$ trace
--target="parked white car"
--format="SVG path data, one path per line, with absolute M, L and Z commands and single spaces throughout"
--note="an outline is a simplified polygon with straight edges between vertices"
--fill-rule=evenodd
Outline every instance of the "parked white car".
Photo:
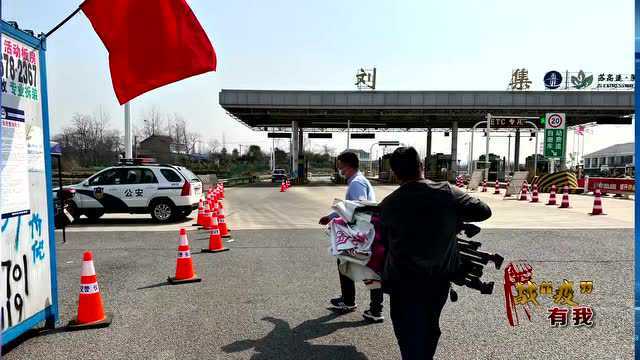
M 165 222 L 182 219 L 188 216 L 197 207 L 203 188 L 201 180 L 189 170 L 183 167 L 171 165 L 153 164 L 136 164 L 132 162 L 127 162 L 119 165 L 106 168 L 78 184 L 63 187 L 71 188 L 76 191 L 70 211 L 76 220 L 82 214 L 92 220 L 96 220 L 106 213 L 149 213 L 156 221 Z M 57 196 L 56 190 L 53 197 Z

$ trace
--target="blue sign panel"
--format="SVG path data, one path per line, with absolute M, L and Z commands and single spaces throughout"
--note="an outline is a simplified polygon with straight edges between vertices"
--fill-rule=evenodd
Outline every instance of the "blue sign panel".
M 0 238 L 0 314 L 1 345 L 6 344 L 30 329 L 44 322 L 47 327 L 53 327 L 58 317 L 58 309 L 51 167 L 45 57 L 45 41 L 8 24 L 0 20 L 1 79 L 0 136 Z
M 544 83 L 546 88 L 549 89 L 556 89 L 560 87 L 562 83 L 563 79 L 561 74 L 557 71 L 550 71 L 545 74 L 544 79 Z

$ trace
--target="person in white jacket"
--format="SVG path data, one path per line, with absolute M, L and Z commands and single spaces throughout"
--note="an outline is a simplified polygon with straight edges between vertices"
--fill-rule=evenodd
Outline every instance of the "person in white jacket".
M 337 157 L 340 175 L 346 177 L 348 185 L 345 200 L 366 200 L 375 202 L 375 193 L 369 181 L 359 170 L 359 161 L 357 155 L 352 152 L 344 152 Z M 353 311 L 358 307 L 355 303 L 355 285 L 353 281 L 339 272 L 339 276 L 342 296 L 330 300 L 331 305 L 335 310 L 344 311 Z M 384 317 L 382 316 L 383 300 L 383 294 L 382 289 L 370 289 L 371 301 L 370 308 L 363 313 L 363 316 L 366 320 L 374 322 L 384 322 Z M 326 225 L 334 218 L 338 216 L 335 212 L 331 214 L 323 217 L 318 221 L 322 225 Z

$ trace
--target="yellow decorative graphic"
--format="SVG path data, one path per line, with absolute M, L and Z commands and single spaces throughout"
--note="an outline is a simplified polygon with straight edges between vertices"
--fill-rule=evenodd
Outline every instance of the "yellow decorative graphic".
M 580 281 L 580 292 L 583 294 L 591 294 L 593 290 L 593 282 L 591 281 Z
M 564 279 L 562 284 L 556 289 L 555 294 L 553 298 L 553 302 L 557 304 L 562 305 L 576 306 L 579 304 L 574 301 L 574 297 L 573 282 L 568 280 Z
M 539 305 L 537 298 L 537 285 L 533 281 L 529 281 L 526 283 L 518 282 L 515 286 L 517 293 L 514 298 L 516 304 L 524 305 L 530 302 L 536 305 Z

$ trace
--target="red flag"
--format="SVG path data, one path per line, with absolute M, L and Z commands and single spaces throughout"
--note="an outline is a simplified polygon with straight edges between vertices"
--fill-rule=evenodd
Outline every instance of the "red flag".
M 214 48 L 200 24 L 185 0 L 87 0 L 79 6 L 89 19 L 93 27 L 109 52 L 109 59 L 112 81 L 117 98 L 122 105 L 143 93 L 167 84 L 210 71 L 215 71 L 217 62 Z

